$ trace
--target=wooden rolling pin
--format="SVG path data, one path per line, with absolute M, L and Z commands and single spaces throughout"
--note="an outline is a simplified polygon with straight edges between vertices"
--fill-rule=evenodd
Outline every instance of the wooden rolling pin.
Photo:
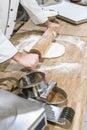
M 30 51 L 30 53 L 34 53 L 39 54 L 40 58 L 44 55 L 46 50 L 48 50 L 49 47 L 52 42 L 55 38 L 56 36 L 56 32 L 54 32 L 54 30 L 50 28 L 48 28 L 42 36 L 36 43 Z

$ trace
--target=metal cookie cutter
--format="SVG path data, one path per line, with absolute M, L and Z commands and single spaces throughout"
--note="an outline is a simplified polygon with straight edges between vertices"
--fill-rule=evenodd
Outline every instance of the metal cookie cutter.
M 44 81 L 45 79 L 45 74 L 42 72 L 34 71 L 36 72 L 32 72 L 20 78 L 18 82 L 18 88 L 21 89 L 25 97 L 26 95 L 26 98 L 31 97 L 31 98 L 35 98 L 38 97 L 40 92 L 42 93 L 42 92 L 44 88 L 45 90 L 45 86 L 48 86 L 44 84 L 42 85 L 43 89 L 37 84 L 39 84 L 39 83 Z
M 51 81 L 50 83 L 45 90 L 40 96 L 40 100 L 41 100 L 48 104 L 58 105 L 63 103 L 67 102 L 67 95 L 65 91 L 57 86 L 57 83 L 55 81 Z
M 35 71 L 37 72 L 32 72 L 24 76 L 19 79 L 18 87 L 22 89 L 30 88 L 34 86 L 35 86 L 45 78 L 45 74 L 42 72 Z
M 45 74 L 42 72 L 41 72 L 35 71 L 37 72 L 33 72 L 27 75 L 26 75 L 19 80 L 19 85 L 18 87 L 22 89 L 23 94 L 28 98 L 33 98 L 46 103 L 49 104 L 58 105 L 66 102 L 67 100 L 67 95 L 65 91 L 57 86 L 57 83 L 55 81 L 51 81 L 50 84 L 47 83 L 45 79 Z

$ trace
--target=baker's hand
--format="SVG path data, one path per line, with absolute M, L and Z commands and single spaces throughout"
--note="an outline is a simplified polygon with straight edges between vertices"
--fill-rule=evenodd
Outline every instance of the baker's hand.
M 56 23 L 52 22 L 49 21 L 49 19 L 46 23 L 45 21 L 45 26 L 46 24 L 47 28 L 51 28 L 57 33 L 59 33 L 60 29 L 60 25 Z
M 29 54 L 23 53 L 17 52 L 19 53 L 15 53 L 17 54 L 13 56 L 12 59 L 16 61 L 18 63 L 26 67 L 26 68 L 33 69 L 38 65 L 39 61 L 39 55 L 31 53 Z

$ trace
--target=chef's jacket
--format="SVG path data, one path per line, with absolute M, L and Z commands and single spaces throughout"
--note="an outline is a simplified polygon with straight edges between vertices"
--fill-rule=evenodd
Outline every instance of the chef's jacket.
M 18 7 L 19 3 L 23 6 L 31 18 L 34 23 L 36 24 L 40 24 L 45 23 L 48 19 L 44 12 L 41 8 L 42 7 L 38 6 L 37 2 L 34 0 L 3 0 L 1 1 L 0 2 L 0 63 L 4 62 L 5 61 L 14 56 L 17 52 L 17 50 L 8 39 L 10 38 L 13 31 L 16 19 Z

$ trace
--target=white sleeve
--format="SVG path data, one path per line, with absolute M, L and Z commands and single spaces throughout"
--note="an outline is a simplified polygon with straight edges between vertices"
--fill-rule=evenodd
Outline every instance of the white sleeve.
M 48 19 L 46 15 L 40 6 L 37 4 L 36 0 L 20 0 L 20 2 L 27 12 L 31 18 L 34 23 L 36 24 L 40 24 L 45 23 Z
M 1 63 L 9 59 L 15 55 L 18 51 L 17 50 L 7 38 L 3 35 L 1 31 L 0 32 L 0 63 Z

